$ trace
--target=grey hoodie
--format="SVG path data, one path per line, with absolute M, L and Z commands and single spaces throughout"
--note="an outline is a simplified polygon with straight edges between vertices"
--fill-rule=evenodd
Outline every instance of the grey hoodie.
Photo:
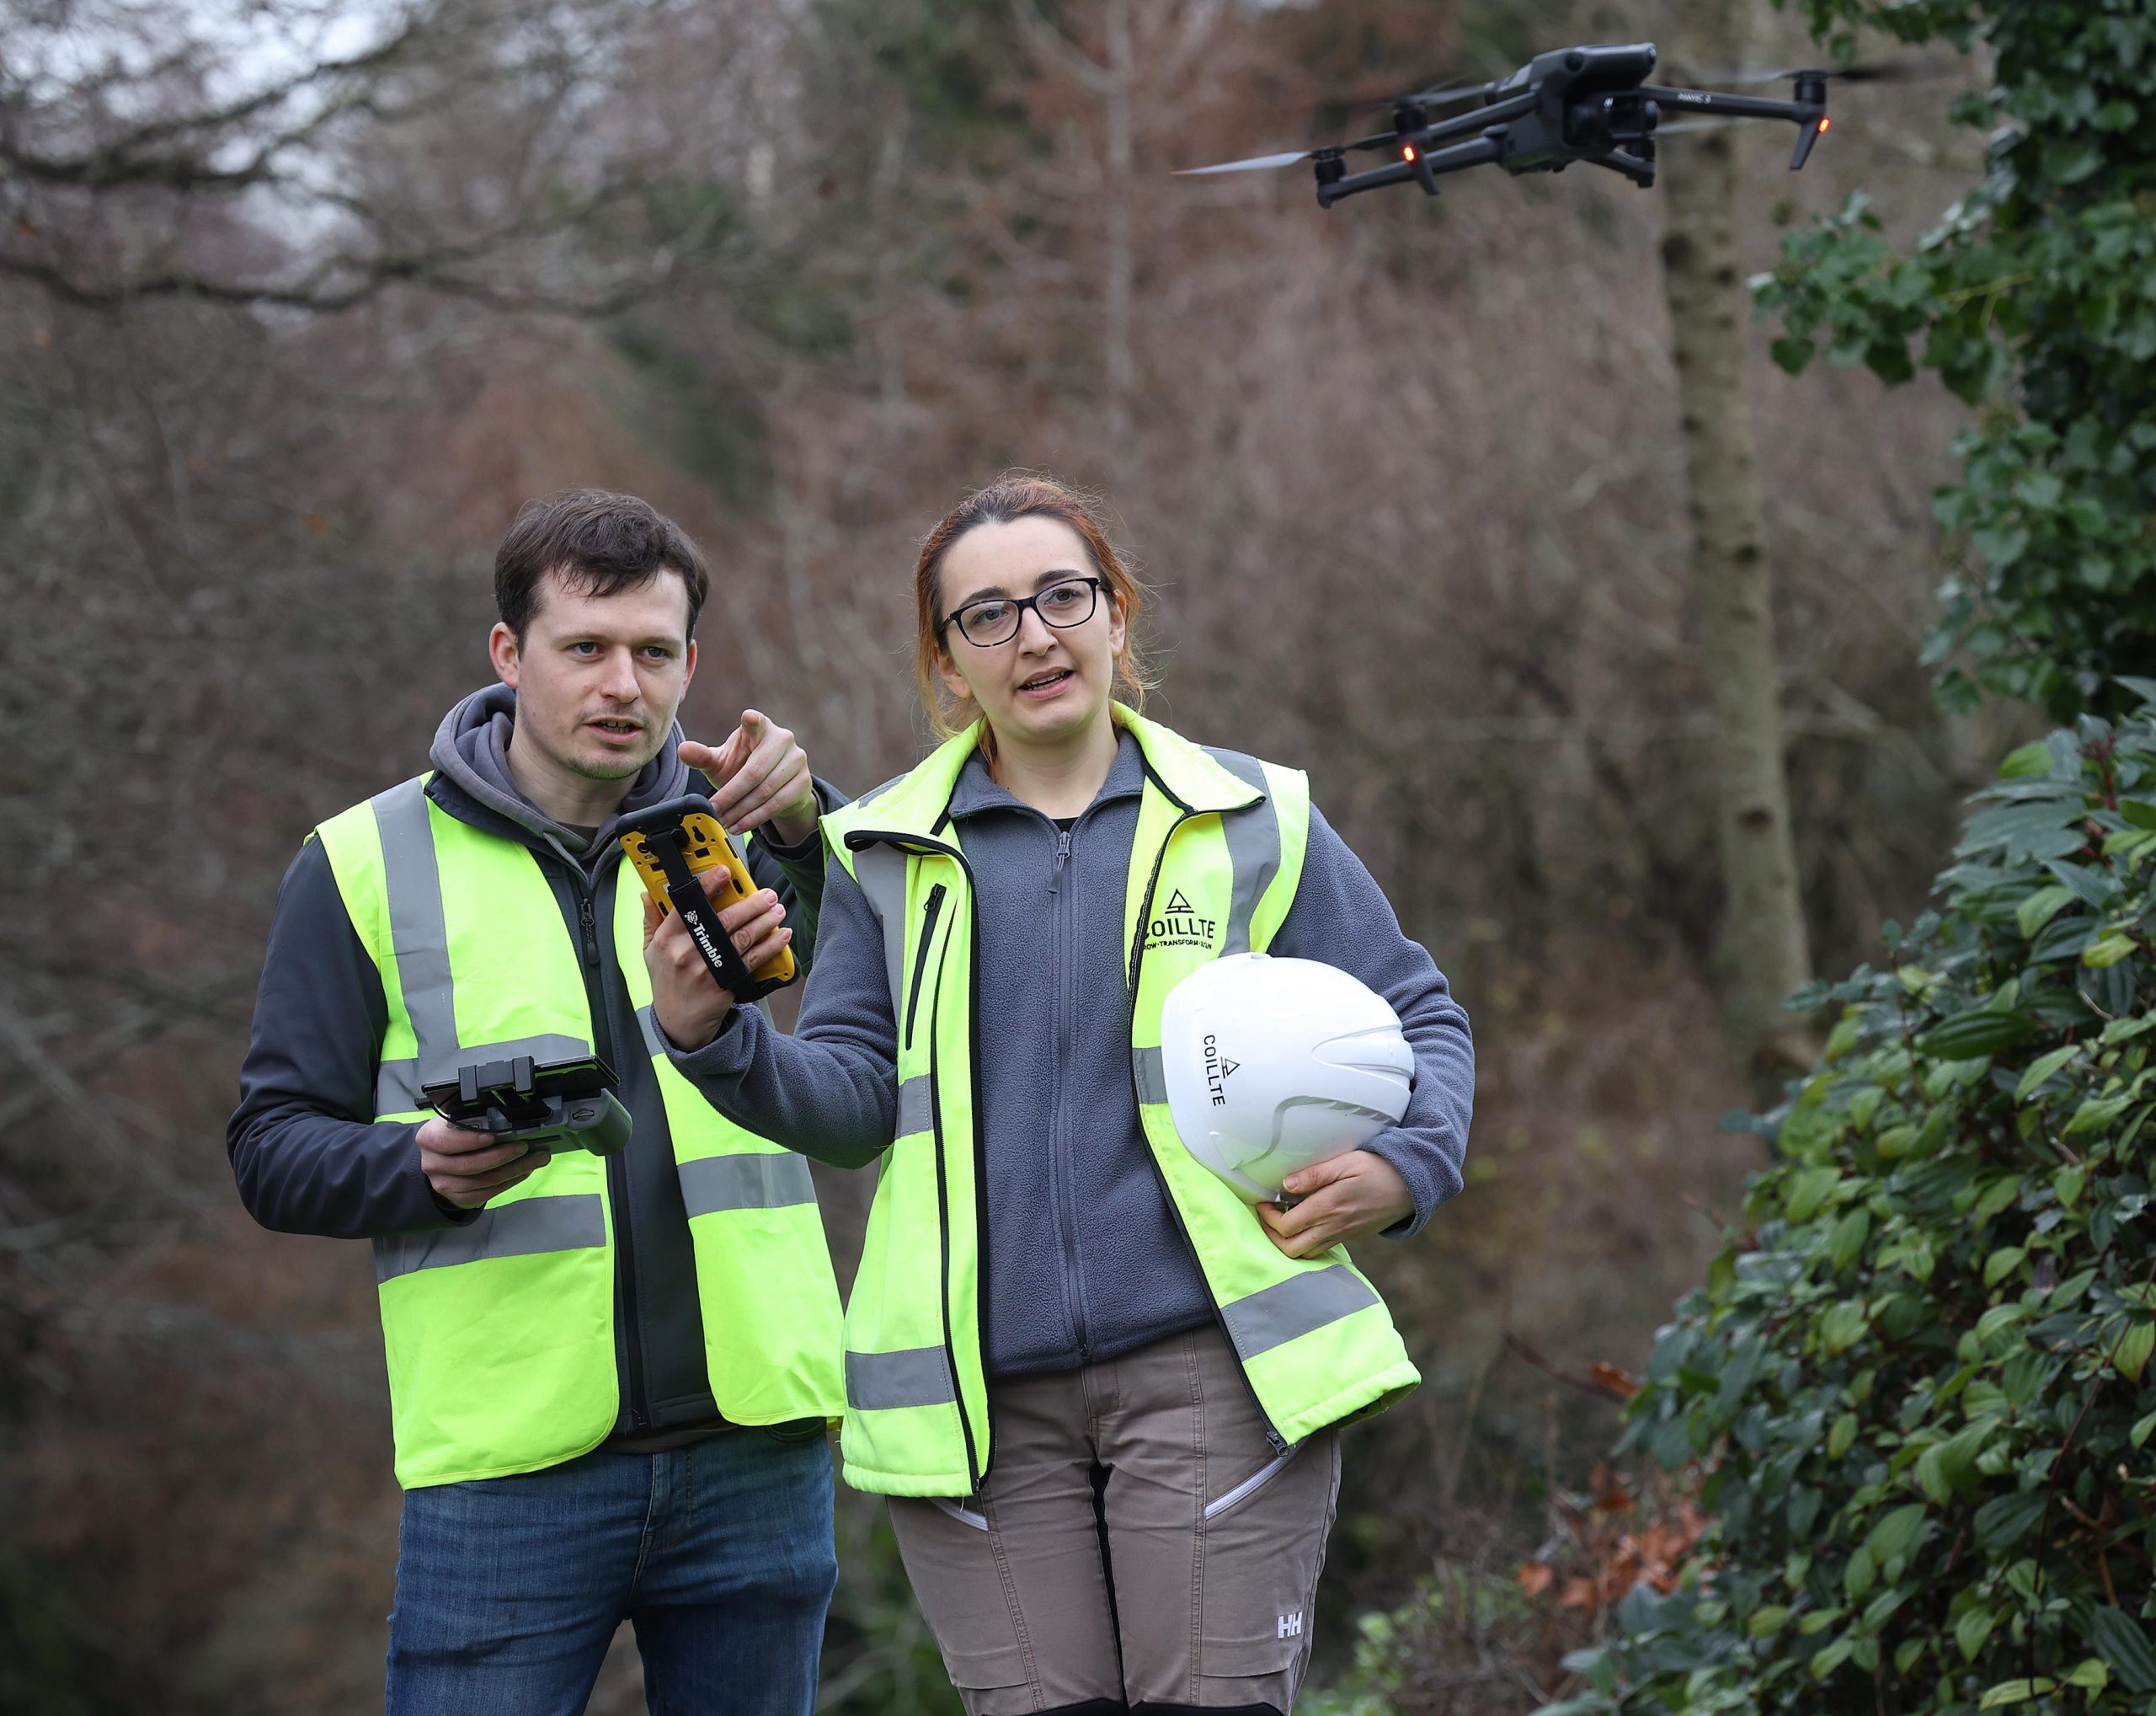
M 1068 833 L 995 785 L 977 753 L 963 770 L 948 808 L 974 874 L 980 960 L 977 1023 L 989 1225 L 985 1339 L 990 1373 L 1006 1376 L 1065 1369 L 1123 1353 L 1213 1318 L 1213 1305 L 1143 1137 L 1129 1072 L 1130 1003 L 1124 972 L 1124 899 L 1144 773 L 1138 741 L 1126 733 L 1103 789 Z M 867 1163 L 891 1143 L 896 1122 L 896 1032 L 879 926 L 860 887 L 834 858 L 826 866 L 818 953 L 795 1033 L 787 1038 L 753 1012 L 737 1009 L 710 1045 L 670 1056 L 723 1113 L 777 1142 L 844 1167 Z M 1269 950 L 1341 966 L 1385 997 L 1400 1016 L 1416 1056 L 1416 1081 L 1407 1114 L 1368 1146 L 1401 1171 L 1415 1200 L 1414 1215 L 1389 1232 L 1412 1235 L 1458 1189 L 1472 1102 L 1473 1055 L 1466 1017 L 1425 949 L 1406 938 L 1375 881 L 1314 808 L 1305 869 L 1297 895 Z

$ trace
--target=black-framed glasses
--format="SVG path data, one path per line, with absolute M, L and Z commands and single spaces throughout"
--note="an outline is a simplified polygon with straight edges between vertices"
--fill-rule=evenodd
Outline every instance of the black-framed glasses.
M 1050 628 L 1066 628 L 1081 624 L 1092 617 L 1106 580 L 1095 575 L 1080 575 L 1058 581 L 1027 597 L 990 596 L 963 604 L 946 617 L 945 625 L 955 624 L 967 641 L 979 648 L 1007 643 L 1018 633 L 1025 609 L 1033 608 Z

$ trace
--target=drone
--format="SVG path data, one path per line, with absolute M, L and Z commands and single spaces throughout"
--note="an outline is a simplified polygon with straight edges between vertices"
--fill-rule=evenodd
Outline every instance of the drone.
M 1827 70 L 1786 72 L 1794 81 L 1794 99 L 1783 101 L 1726 92 L 1660 87 L 1646 83 L 1658 58 L 1653 43 L 1577 46 L 1542 53 L 1502 80 L 1477 86 L 1422 92 L 1394 103 L 1392 130 L 1351 142 L 1183 170 L 1189 176 L 1278 168 L 1310 161 L 1315 166 L 1317 200 L 1322 208 L 1355 194 L 1411 180 L 1434 198 L 1441 176 L 1483 164 L 1500 164 L 1510 174 L 1561 171 L 1577 161 L 1616 172 L 1644 190 L 1655 183 L 1657 130 L 1666 110 L 1720 120 L 1759 118 L 1788 120 L 1799 128 L 1789 168 L 1800 171 L 1829 123 L 1826 110 Z M 1480 98 L 1485 104 L 1477 111 L 1433 121 L 1431 109 Z M 1394 158 L 1386 164 L 1350 174 L 1347 156 L 1379 151 Z

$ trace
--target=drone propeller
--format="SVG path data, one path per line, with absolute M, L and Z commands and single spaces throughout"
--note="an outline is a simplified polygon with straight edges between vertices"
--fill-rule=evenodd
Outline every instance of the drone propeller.
M 1326 158 L 1337 159 L 1346 152 L 1392 147 L 1398 141 L 1398 131 L 1378 134 L 1347 143 L 1326 146 L 1309 151 L 1278 153 L 1193 168 L 1173 170 L 1175 176 L 1202 176 L 1233 173 L 1270 170 Z
M 1791 68 L 1765 70 L 1725 69 L 1706 70 L 1697 74 L 1702 83 L 1745 86 L 1785 81 L 1799 77 L 1820 77 L 1848 83 L 1913 81 L 1939 75 L 1944 67 L 1937 61 L 1921 60 L 1902 60 L 1853 64 L 1838 67 Z
M 1175 169 L 1175 176 L 1200 176 L 1274 169 L 1307 162 L 1317 158 L 1318 151 L 1284 152 L 1193 168 Z

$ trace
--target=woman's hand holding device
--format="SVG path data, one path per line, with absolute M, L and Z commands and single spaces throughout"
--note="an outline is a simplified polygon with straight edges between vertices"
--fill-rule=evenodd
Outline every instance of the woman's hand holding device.
M 720 987 L 678 913 L 663 912 L 648 895 L 644 906 L 644 957 L 652 983 L 654 1012 L 668 1040 L 684 1050 L 703 1047 L 715 1037 L 735 1003 L 734 996 Z M 750 971 L 759 970 L 787 948 L 792 931 L 784 927 L 784 911 L 775 892 L 761 889 L 718 910 L 718 921 Z M 696 879 L 714 902 L 724 897 L 729 888 L 729 873 L 721 867 L 699 872 Z

